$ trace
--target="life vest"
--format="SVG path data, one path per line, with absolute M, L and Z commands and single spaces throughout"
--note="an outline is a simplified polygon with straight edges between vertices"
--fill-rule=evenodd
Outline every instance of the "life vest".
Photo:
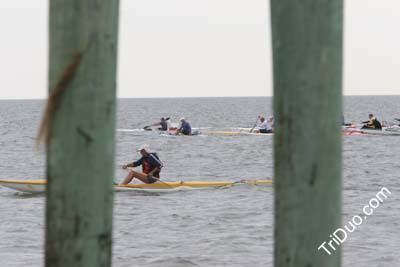
M 371 128 L 375 128 L 375 122 L 374 124 L 375 119 L 373 118 L 371 119 L 369 119 L 367 125 L 367 126 Z
M 163 166 L 163 164 L 156 153 L 149 153 L 150 154 L 146 157 L 143 157 L 142 168 L 143 173 L 147 174 L 149 173 L 154 169 L 158 167 L 160 170 Z M 153 174 L 155 177 L 159 177 L 159 175 L 160 171 L 158 171 Z

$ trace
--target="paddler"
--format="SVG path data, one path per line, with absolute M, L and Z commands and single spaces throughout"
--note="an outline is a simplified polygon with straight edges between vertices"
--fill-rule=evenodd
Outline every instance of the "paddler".
M 132 163 L 127 164 L 122 166 L 123 169 L 127 169 L 129 167 L 136 167 L 142 165 L 142 172 L 131 170 L 125 178 L 121 184 L 124 185 L 130 183 L 133 178 L 136 178 L 143 182 L 147 184 L 154 183 L 160 179 L 160 172 L 163 165 L 159 158 L 157 154 L 151 152 L 149 146 L 144 144 L 136 151 L 142 155 L 140 159 Z
M 169 117 L 167 118 L 162 117 L 159 122 L 155 123 L 151 125 L 147 126 L 144 127 L 145 130 L 149 130 L 149 127 L 154 126 L 161 126 L 157 129 L 160 131 L 167 131 L 169 128 L 169 122 L 168 124 Z
M 382 129 L 382 126 L 380 122 L 375 118 L 373 114 L 369 114 L 369 120 L 364 122 L 361 122 L 365 125 L 361 128 L 364 129 Z
M 259 127 L 260 128 L 254 131 L 257 133 L 273 133 L 274 131 L 274 119 L 271 115 L 267 121 L 264 117 L 260 116 L 260 120 L 261 124 Z
M 175 134 L 177 135 L 181 134 L 186 135 L 192 135 L 192 131 L 190 123 L 183 117 L 180 120 L 180 125 Z

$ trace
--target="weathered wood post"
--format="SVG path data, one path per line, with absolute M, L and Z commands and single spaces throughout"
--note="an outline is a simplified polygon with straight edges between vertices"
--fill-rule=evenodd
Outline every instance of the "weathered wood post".
M 112 183 L 114 172 L 114 142 L 116 91 L 116 73 L 118 6 L 118 0 L 51 0 L 50 4 L 49 39 L 49 88 L 50 93 L 45 120 L 48 124 L 47 144 L 47 180 L 48 178 L 46 213 L 46 266 L 95 267 L 111 265 L 111 244 L 113 193 Z
M 342 77 L 342 0 L 271 0 L 271 11 L 273 50 L 274 92 L 274 112 L 276 119 L 276 133 L 274 141 L 275 164 L 275 267 L 340 267 L 341 259 L 340 246 L 333 242 L 336 250 L 331 249 L 333 255 L 329 255 L 324 251 L 317 248 L 325 241 L 330 241 L 330 235 L 341 225 L 341 143 L 340 120 L 342 105 L 342 93 L 341 89 Z

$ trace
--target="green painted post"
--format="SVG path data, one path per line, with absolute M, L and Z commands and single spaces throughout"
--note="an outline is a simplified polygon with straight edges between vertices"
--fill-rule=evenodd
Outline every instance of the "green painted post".
M 112 213 L 113 199 L 114 151 L 115 113 L 116 97 L 116 68 L 118 17 L 118 0 L 51 0 L 50 4 L 49 39 L 49 82 L 50 94 L 46 118 L 48 123 L 47 144 L 47 176 L 48 182 L 46 212 L 46 266 L 90 267 L 111 266 Z
M 275 267 L 337 267 L 341 265 L 341 253 L 340 246 L 333 242 L 334 250 L 327 243 L 331 256 L 323 249 L 317 250 L 322 243 L 332 241 L 330 236 L 341 224 L 341 140 L 340 119 L 342 107 L 342 19 L 343 5 L 342 0 L 271 0 L 271 11 L 273 50 L 274 94 L 274 111 L 276 119 L 276 133 L 274 141 L 275 169 Z

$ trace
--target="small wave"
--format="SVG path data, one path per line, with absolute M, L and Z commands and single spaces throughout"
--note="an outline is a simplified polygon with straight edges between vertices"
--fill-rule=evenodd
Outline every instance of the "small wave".
M 170 266 L 177 267 L 181 267 L 200 266 L 191 260 L 186 258 L 180 257 L 177 257 L 173 258 L 159 258 L 151 262 L 152 264 L 156 264 L 158 266 L 168 267 Z

